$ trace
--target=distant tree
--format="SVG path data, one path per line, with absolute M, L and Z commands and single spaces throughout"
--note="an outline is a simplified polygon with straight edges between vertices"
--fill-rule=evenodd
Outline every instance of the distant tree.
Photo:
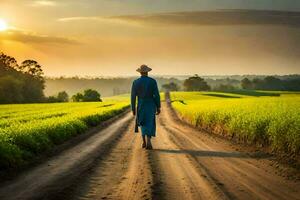
M 278 78 L 273 77 L 275 76 L 267 76 L 264 80 L 264 88 L 261 89 L 272 90 L 282 90 L 284 89 L 283 84 L 283 82 Z
M 100 97 L 101 95 L 95 90 L 91 89 L 88 89 L 84 90 L 83 95 L 82 93 L 78 93 L 72 96 L 72 100 L 75 102 L 91 102 L 102 101 Z
M 0 53 L 0 63 L 2 63 L 2 66 L 6 67 L 4 68 L 8 68 L 17 69 L 18 68 L 18 64 L 15 58 L 4 54 L 5 53 Z
M 253 89 L 253 85 L 251 81 L 247 78 L 245 78 L 241 80 L 241 87 L 244 89 Z
M 58 102 L 68 102 L 69 100 L 69 96 L 66 91 L 61 91 L 63 92 L 59 92 L 57 96 Z
M 46 102 L 50 103 L 54 103 L 58 102 L 57 97 L 55 96 L 50 96 L 46 98 Z
M 210 87 L 205 80 L 197 75 L 190 77 L 184 81 L 183 86 L 184 84 L 184 89 L 187 91 L 206 91 L 210 90 Z
M 300 91 L 300 78 L 298 79 L 287 80 L 283 81 L 283 84 L 284 90 L 295 91 Z
M 254 78 L 252 82 L 253 88 L 253 89 L 258 90 L 263 88 L 264 86 L 264 81 L 263 80 L 258 78 Z
M 172 82 L 171 83 L 163 84 L 162 87 L 165 91 L 178 91 L 179 89 L 178 85 L 176 83 Z
M 218 86 L 214 88 L 214 90 L 219 91 L 228 91 L 237 89 L 237 88 L 230 84 L 222 84 L 218 85 Z
M 22 87 L 23 84 L 22 81 L 18 80 L 14 77 L 9 75 L 1 77 L 0 78 L 0 103 L 7 103 L 5 104 L 12 103 L 19 103 L 23 102 Z
M 44 87 L 44 83 L 43 72 L 40 65 L 38 65 L 36 61 L 29 60 L 24 62 L 19 66 L 15 58 L 9 56 L 2 53 L 0 53 L 0 78 L 2 79 L 2 83 L 1 87 L 0 96 L 5 97 L 14 96 L 10 99 L 9 103 L 21 103 L 40 102 L 44 100 L 44 92 L 43 94 Z
M 50 103 L 63 102 L 67 102 L 69 101 L 69 97 L 67 93 L 65 91 L 61 91 L 63 92 L 59 92 L 57 95 L 53 96 L 50 96 L 46 98 L 46 101 Z
M 75 102 L 82 102 L 83 100 L 83 94 L 79 93 L 76 94 L 72 96 L 72 101 Z
M 43 91 L 45 87 L 45 81 L 43 77 L 43 71 L 40 65 L 36 61 L 32 60 L 24 60 L 18 68 L 23 74 L 24 72 L 24 79 L 25 83 L 24 88 L 25 93 L 24 94 L 24 99 L 28 102 L 38 102 L 43 100 L 44 98 L 44 93 Z
M 83 101 L 86 102 L 101 101 L 100 96 L 101 96 L 96 90 L 88 89 L 84 91 L 83 96 Z

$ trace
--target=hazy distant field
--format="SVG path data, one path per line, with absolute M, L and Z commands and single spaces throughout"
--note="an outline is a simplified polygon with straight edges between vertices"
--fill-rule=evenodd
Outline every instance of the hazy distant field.
M 0 105 L 0 168 L 12 167 L 20 165 L 25 161 L 44 151 L 49 149 L 55 145 L 61 143 L 75 135 L 82 133 L 88 129 L 88 127 L 97 125 L 101 122 L 110 118 L 123 111 L 129 106 L 129 100 L 127 95 L 115 97 L 104 98 L 104 102 L 78 103 L 65 103 L 43 104 L 30 104 L 8 105 Z
M 185 120 L 194 125 L 217 133 L 236 137 L 246 142 L 252 143 L 269 144 L 276 150 L 282 150 L 287 152 L 298 153 L 300 149 L 300 93 L 284 92 L 257 92 L 245 92 L 227 93 L 205 92 L 174 92 L 170 95 L 173 101 L 172 105 Z

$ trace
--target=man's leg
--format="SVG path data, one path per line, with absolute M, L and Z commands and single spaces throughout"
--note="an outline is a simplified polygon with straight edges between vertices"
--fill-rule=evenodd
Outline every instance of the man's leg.
M 147 147 L 145 148 L 150 149 L 154 148 L 152 146 L 151 140 L 151 136 L 147 136 Z
M 146 148 L 146 140 L 145 135 L 142 135 L 143 143 L 142 144 L 142 148 Z

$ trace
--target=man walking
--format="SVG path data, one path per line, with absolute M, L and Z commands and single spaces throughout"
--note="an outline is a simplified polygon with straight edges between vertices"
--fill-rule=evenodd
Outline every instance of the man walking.
M 140 73 L 141 77 L 135 80 L 132 85 L 131 94 L 131 106 L 133 115 L 136 115 L 136 127 L 135 132 L 138 132 L 138 127 L 140 127 L 142 132 L 143 143 L 141 148 L 152 149 L 151 137 L 155 137 L 156 131 L 156 127 L 155 114 L 160 114 L 160 110 L 161 106 L 160 101 L 160 95 L 158 89 L 156 80 L 152 78 L 148 77 L 148 72 L 152 70 L 152 69 L 145 65 L 141 65 L 136 71 Z M 137 107 L 136 105 L 136 96 L 138 100 Z M 147 136 L 147 141 L 146 139 Z

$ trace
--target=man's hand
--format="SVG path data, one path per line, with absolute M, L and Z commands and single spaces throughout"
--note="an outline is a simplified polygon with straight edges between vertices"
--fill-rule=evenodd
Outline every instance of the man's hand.
M 132 110 L 132 114 L 135 116 L 136 115 L 136 111 L 134 110 Z
M 162 109 L 158 108 L 156 114 L 157 115 L 159 115 L 161 112 L 161 110 Z

